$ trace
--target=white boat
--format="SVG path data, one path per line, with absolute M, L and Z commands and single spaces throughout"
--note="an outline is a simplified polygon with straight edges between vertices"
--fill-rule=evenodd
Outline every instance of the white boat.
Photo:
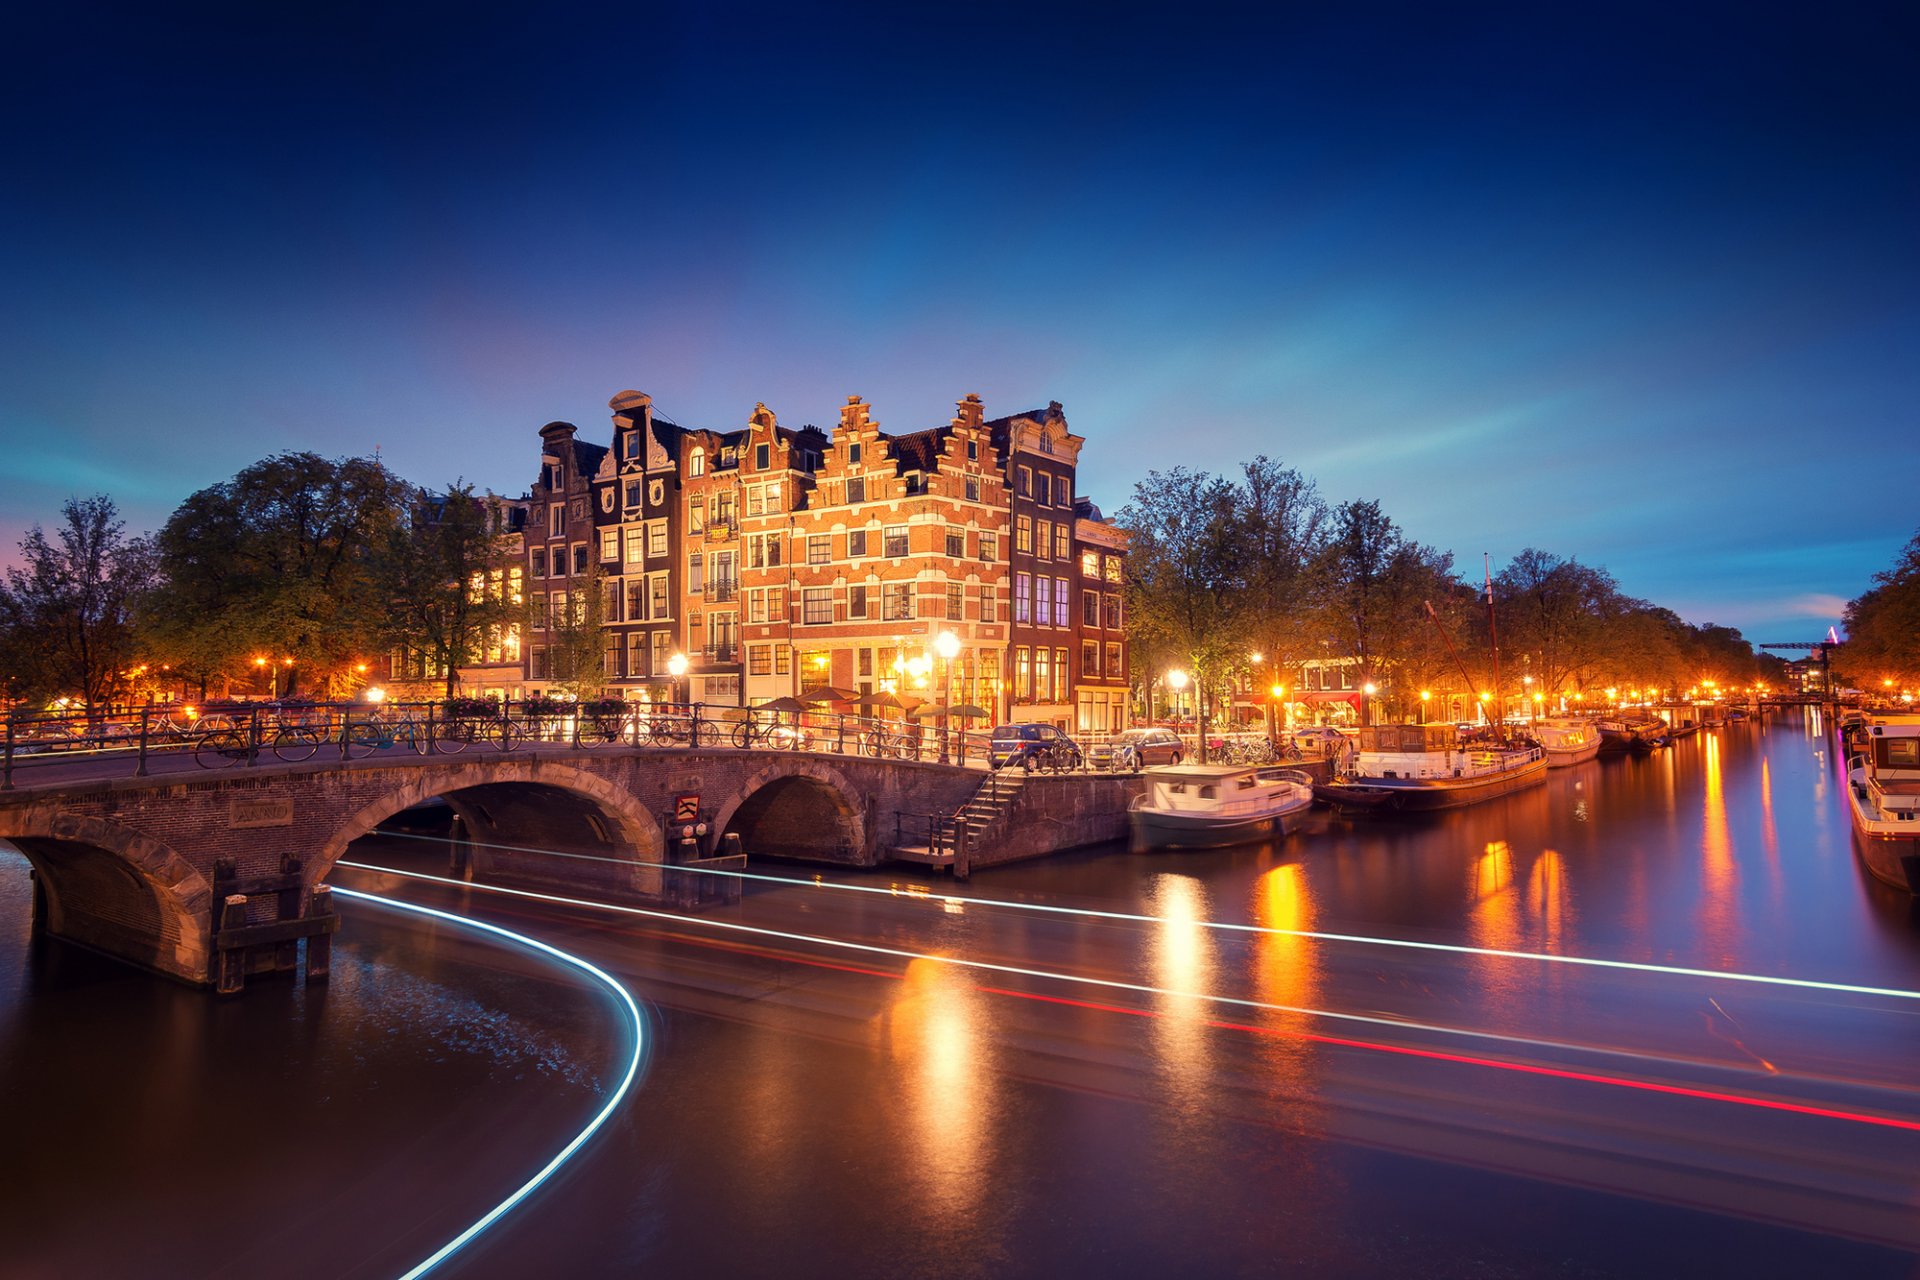
M 1901 716 L 1899 723 L 1869 722 L 1865 727 L 1864 752 L 1850 761 L 1848 794 L 1857 851 L 1868 869 L 1880 880 L 1911 893 L 1920 894 L 1920 723 Z
M 1318 797 L 1339 808 L 1391 811 L 1425 811 L 1454 808 L 1502 796 L 1545 781 L 1546 755 L 1539 747 L 1461 746 L 1453 725 L 1381 725 L 1361 729 L 1361 749 L 1345 772 L 1315 788 Z
M 1570 717 L 1539 718 L 1531 727 L 1531 734 L 1545 752 L 1548 768 L 1568 767 L 1594 758 L 1600 750 L 1602 735 L 1594 721 L 1584 717 Z
M 1148 768 L 1142 772 L 1148 789 L 1134 800 L 1129 812 L 1136 847 L 1152 848 L 1220 846 L 1285 835 L 1289 821 L 1311 806 L 1314 791 L 1309 776 L 1297 770 L 1266 766 L 1224 765 L 1179 765 Z

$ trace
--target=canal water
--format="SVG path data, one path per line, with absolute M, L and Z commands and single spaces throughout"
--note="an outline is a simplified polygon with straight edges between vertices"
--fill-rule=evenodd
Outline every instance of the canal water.
M 447 1266 L 448 1275 L 1111 1276 L 1312 1274 L 1374 1276 L 1914 1275 L 1910 1242 L 1855 1223 L 1668 1185 L 1652 1159 L 1643 1185 L 1599 1175 L 1582 1138 L 1566 1150 L 1415 1075 L 1354 1084 L 1292 1042 L 1240 1048 L 1172 991 L 1246 990 L 1278 1008 L 1337 1000 L 1357 1015 L 1413 1009 L 1519 1028 L 1568 1017 L 1566 994 L 1532 967 L 1490 964 L 1451 972 L 1418 956 L 1345 957 L 1292 934 L 1246 949 L 1163 925 L 984 919 L 924 874 L 877 872 L 823 878 L 888 891 L 868 896 L 758 882 L 719 916 L 768 932 L 691 941 L 673 923 L 475 899 L 494 919 L 588 955 L 617 974 L 645 1004 L 647 1066 L 635 1093 L 575 1162 Z M 223 1002 L 31 935 L 25 861 L 0 846 L 0 1153 L 9 1172 L 0 1202 L 0 1275 L 39 1276 L 387 1276 L 406 1270 L 533 1173 L 599 1110 L 631 1047 L 615 1001 L 588 981 L 531 953 L 379 907 L 348 903 L 328 986 L 263 985 Z M 1650 756 L 1593 761 L 1505 801 L 1409 822 L 1316 814 L 1303 832 L 1271 845 L 1181 854 L 1097 850 L 983 873 L 964 891 L 979 897 L 1507 950 L 1920 989 L 1920 929 L 1911 900 L 1872 881 L 1852 855 L 1841 781 L 1816 712 L 1702 733 Z M 1160 984 L 1143 999 L 955 979 L 947 955 Z M 362 842 L 365 861 L 435 870 L 444 860 L 399 840 Z M 1629 989 L 1594 1008 L 1609 1041 L 1630 1041 L 1640 999 Z M 824 953 L 788 936 L 852 938 L 899 953 Z M 1876 1022 L 1858 1033 L 1910 1058 L 1915 1031 Z M 409 892 L 407 881 L 341 871 L 339 883 Z M 804 882 L 814 867 L 754 866 Z

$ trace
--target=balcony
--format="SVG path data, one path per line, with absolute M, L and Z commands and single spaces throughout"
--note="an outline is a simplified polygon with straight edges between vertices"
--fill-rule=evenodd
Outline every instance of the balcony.
M 705 665 L 730 664 L 739 661 L 739 646 L 732 642 L 721 642 L 703 647 L 700 651 L 701 660 Z
M 739 592 L 737 581 L 729 579 L 713 580 L 706 585 L 705 598 L 712 603 L 735 601 Z

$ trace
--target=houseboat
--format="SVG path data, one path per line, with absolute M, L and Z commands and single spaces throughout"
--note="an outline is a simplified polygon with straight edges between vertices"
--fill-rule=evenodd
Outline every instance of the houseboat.
M 1315 786 L 1315 796 L 1340 808 L 1398 811 L 1426 811 L 1459 807 L 1502 796 L 1544 782 L 1547 766 L 1545 752 L 1536 746 L 1461 745 L 1455 725 L 1371 725 L 1361 729 L 1361 747 L 1348 769 L 1332 781 Z
M 1135 848 L 1213 847 L 1282 836 L 1313 801 L 1313 786 L 1307 775 L 1297 770 L 1264 766 L 1224 765 L 1178 765 L 1146 768 L 1143 773 L 1148 789 L 1134 800 L 1129 813 Z
M 1594 758 L 1600 752 L 1602 736 L 1594 720 L 1584 717 L 1569 716 L 1538 719 L 1531 727 L 1531 735 L 1544 751 L 1549 769 L 1568 767 Z
M 1865 751 L 1849 761 L 1849 799 L 1856 849 L 1868 869 L 1880 880 L 1911 893 L 1920 894 L 1920 722 L 1887 723 L 1869 722 L 1865 727 Z
M 1601 753 L 1613 754 L 1631 751 L 1638 753 L 1648 752 L 1667 743 L 1667 723 L 1659 718 L 1645 715 L 1621 714 L 1600 719 L 1597 724 L 1601 739 Z

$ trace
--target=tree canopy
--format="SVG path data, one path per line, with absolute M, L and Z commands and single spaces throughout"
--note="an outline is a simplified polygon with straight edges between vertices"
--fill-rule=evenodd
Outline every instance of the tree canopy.
M 153 583 L 156 559 L 147 539 L 127 537 L 114 503 L 105 496 L 67 500 L 51 540 L 37 523 L 19 545 L 23 565 L 7 570 L 4 588 L 0 588 L 0 674 L 5 675 L 11 696 L 38 700 L 75 695 L 91 709 L 127 696 L 140 655 L 134 619 L 135 602 Z

